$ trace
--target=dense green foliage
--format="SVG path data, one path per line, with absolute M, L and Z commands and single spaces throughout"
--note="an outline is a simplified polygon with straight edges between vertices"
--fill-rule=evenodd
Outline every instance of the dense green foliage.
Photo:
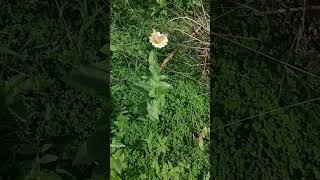
M 305 17 L 305 35 L 297 33 L 302 26 L 300 19 L 303 13 L 287 13 L 283 15 L 257 16 L 253 9 L 262 11 L 272 6 L 271 1 L 270 4 L 264 4 L 264 8 L 258 3 L 250 3 L 247 8 L 235 9 L 239 4 L 225 5 L 234 7 L 234 11 L 229 14 L 217 19 L 213 22 L 215 27 L 214 32 L 219 33 L 236 35 L 242 38 L 215 36 L 214 41 L 214 67 L 212 83 L 213 94 L 212 141 L 211 148 L 213 175 L 217 179 L 320 179 L 319 165 L 320 143 L 319 138 L 320 126 L 319 101 L 319 91 L 320 79 L 301 72 L 301 69 L 311 73 L 318 74 L 319 67 L 308 68 L 308 64 L 312 61 L 314 55 L 319 53 L 311 41 L 311 35 L 307 30 L 315 22 L 309 17 Z M 265 53 L 299 68 L 300 70 L 287 66 L 282 65 L 258 53 Z M 231 10 L 232 9 L 215 9 L 216 17 Z M 250 50 L 226 39 L 230 39 L 254 50 Z M 273 4 L 274 9 L 281 8 L 279 4 Z M 302 104 L 297 104 L 309 100 L 315 101 Z M 279 109 L 279 108 L 295 104 L 295 106 Z M 255 41 L 252 37 L 260 39 Z
M 209 116 L 209 104 L 208 87 L 202 79 L 200 69 L 192 66 L 195 62 L 189 57 L 199 58 L 194 50 L 186 48 L 177 53 L 160 73 L 159 66 L 168 55 L 187 38 L 173 29 L 176 28 L 191 30 L 180 22 L 168 22 L 178 16 L 169 11 L 182 11 L 187 13 L 189 9 L 186 4 L 179 5 L 182 10 L 178 7 L 167 4 L 162 4 L 158 1 L 140 3 L 136 1 L 127 1 L 128 3 L 119 0 L 112 3 L 111 46 L 112 53 L 111 68 L 112 96 L 115 104 L 114 117 L 112 128 L 113 132 L 112 157 L 111 161 L 114 178 L 131 179 L 187 179 L 208 178 L 209 166 L 208 140 Z M 167 46 L 162 49 L 155 49 L 148 40 L 153 28 L 161 32 L 169 32 L 169 41 Z M 158 58 L 154 61 L 148 55 L 152 50 Z

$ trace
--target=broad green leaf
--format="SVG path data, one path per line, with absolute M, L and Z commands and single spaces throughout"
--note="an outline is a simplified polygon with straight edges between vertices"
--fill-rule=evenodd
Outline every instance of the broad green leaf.
M 149 92 L 151 88 L 152 87 L 150 87 L 147 85 L 141 82 L 139 83 L 133 83 L 133 87 L 142 90 L 140 91 L 144 91 Z
M 164 89 L 172 89 L 173 87 L 169 84 L 167 82 L 161 81 L 160 83 L 160 87 L 162 87 Z
M 156 94 L 155 89 L 152 89 L 149 93 L 149 97 L 155 98 L 156 96 Z
M 153 79 L 150 79 L 149 84 L 150 85 L 152 89 L 157 88 L 159 86 L 159 82 Z
M 121 162 L 117 159 L 116 159 L 113 157 L 111 157 L 110 160 L 110 166 L 111 170 L 114 170 L 117 174 L 121 174 Z
M 168 79 L 165 75 L 160 75 L 160 80 L 163 80 Z
M 159 120 L 159 113 L 160 111 L 157 105 L 157 102 L 154 100 L 150 102 L 147 104 L 147 110 L 149 115 L 153 118 L 157 120 Z

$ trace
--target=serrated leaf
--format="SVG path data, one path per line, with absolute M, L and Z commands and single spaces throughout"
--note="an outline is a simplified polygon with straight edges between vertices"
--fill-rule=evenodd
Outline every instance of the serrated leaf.
M 172 86 L 166 82 L 162 81 L 160 83 L 160 87 L 161 87 L 165 89 L 172 89 Z
M 133 83 L 133 87 L 142 91 L 149 92 L 151 88 L 152 87 L 150 87 L 147 85 L 143 83 L 139 82 L 140 83 Z

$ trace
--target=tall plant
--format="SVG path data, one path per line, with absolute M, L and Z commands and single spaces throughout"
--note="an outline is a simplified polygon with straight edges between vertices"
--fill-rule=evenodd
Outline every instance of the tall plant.
M 149 55 L 149 60 L 148 58 L 150 76 L 148 77 L 144 77 L 145 80 L 134 84 L 142 88 L 148 95 L 147 107 L 148 117 L 153 120 L 159 120 L 159 116 L 165 104 L 165 95 L 172 87 L 171 85 L 164 81 L 162 81 L 166 79 L 166 76 L 160 74 L 160 66 L 157 60 L 157 58 L 156 54 L 154 50 L 152 50 Z M 149 39 L 153 46 L 160 49 L 167 45 L 168 39 L 166 34 L 162 34 L 158 32 L 153 29 L 153 32 L 149 38 Z
M 165 95 L 172 87 L 171 85 L 164 81 L 167 77 L 163 75 L 161 75 L 160 71 L 160 67 L 157 61 L 157 57 L 154 51 L 151 51 L 149 55 L 149 60 L 148 58 L 150 75 L 149 77 L 144 77 L 145 80 L 138 83 L 135 83 L 135 85 L 140 87 L 145 90 L 149 97 L 147 101 L 147 107 L 148 117 L 152 120 L 159 120 L 159 116 L 165 104 Z

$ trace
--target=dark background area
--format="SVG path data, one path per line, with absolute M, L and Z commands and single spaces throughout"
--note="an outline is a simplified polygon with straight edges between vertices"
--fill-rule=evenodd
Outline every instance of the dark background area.
M 211 152 L 212 176 L 217 179 L 320 179 L 319 136 L 320 129 L 319 82 L 319 17 L 316 17 L 316 11 L 312 12 L 308 10 L 309 5 L 303 1 L 264 1 L 216 1 L 211 4 L 211 34 L 213 66 L 211 84 L 212 91 L 211 124 Z
M 109 11 L 108 2 L 104 1 L 83 0 L 65 1 L 56 0 L 50 1 L 35 0 L 31 1 L 19 1 L 0 0 L 0 88 L 0 139 L 1 143 L 0 154 L 0 179 L 32 179 L 36 178 L 45 179 L 104 179 L 108 163 L 106 130 L 110 110 L 108 80 L 109 76 L 107 63 L 109 27 Z

